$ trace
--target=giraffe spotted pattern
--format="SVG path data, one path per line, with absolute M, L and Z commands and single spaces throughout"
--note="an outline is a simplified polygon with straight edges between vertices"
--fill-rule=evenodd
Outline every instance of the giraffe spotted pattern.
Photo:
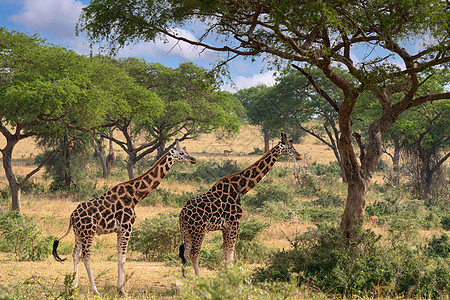
M 92 292 L 97 295 L 99 294 L 95 285 L 90 265 L 90 255 L 95 235 L 108 234 L 113 232 L 117 234 L 118 254 L 118 291 L 121 296 L 125 296 L 124 283 L 124 265 L 126 257 L 127 246 L 131 235 L 133 225 L 136 219 L 136 214 L 134 208 L 140 201 L 157 188 L 175 161 L 196 163 L 196 160 L 186 152 L 185 148 L 181 149 L 177 140 L 177 148 L 171 150 L 164 155 L 146 172 L 136 178 L 116 185 L 100 197 L 87 201 L 81 202 L 71 214 L 69 228 L 66 234 L 62 237 L 54 242 L 53 249 L 53 254 L 56 260 L 61 262 L 65 260 L 60 258 L 57 252 L 57 248 L 60 240 L 67 235 L 72 227 L 75 235 L 75 244 L 73 254 L 75 278 L 74 285 L 76 288 L 78 279 L 78 264 L 81 259 L 85 265 L 88 275 Z
M 179 220 L 181 232 L 184 238 L 184 242 L 180 247 L 180 257 L 183 263 L 182 273 L 184 277 L 184 266 L 187 260 L 191 259 L 193 263 L 195 274 L 199 277 L 199 268 L 198 261 L 201 248 L 205 236 L 208 231 L 212 231 L 221 230 L 223 237 L 224 258 L 227 264 L 233 260 L 235 246 L 239 225 L 239 221 L 242 215 L 241 197 L 256 185 L 267 173 L 272 167 L 280 156 L 284 155 L 295 158 L 297 160 L 302 158 L 292 145 L 292 141 L 288 141 L 284 133 L 280 142 L 257 161 L 249 167 L 240 172 L 223 177 L 205 193 L 189 200 L 181 211 Z

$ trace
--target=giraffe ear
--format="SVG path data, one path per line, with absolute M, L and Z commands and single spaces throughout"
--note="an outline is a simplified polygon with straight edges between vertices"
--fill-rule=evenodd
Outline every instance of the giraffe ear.
M 181 148 L 178 140 L 176 140 L 176 149 L 177 151 L 181 151 Z
M 182 150 L 185 152 L 187 152 L 185 145 L 183 148 L 182 146 Z

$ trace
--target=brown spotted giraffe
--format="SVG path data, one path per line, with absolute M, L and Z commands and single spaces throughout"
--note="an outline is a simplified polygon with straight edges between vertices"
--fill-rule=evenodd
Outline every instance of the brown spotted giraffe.
M 175 149 L 171 149 L 164 155 L 146 172 L 134 179 L 118 184 L 101 196 L 91 200 L 80 203 L 71 215 L 70 220 L 69 228 L 66 234 L 62 237 L 54 242 L 53 247 L 53 255 L 57 261 L 63 262 L 66 259 L 61 259 L 57 253 L 57 248 L 60 240 L 67 235 L 72 227 L 75 235 L 75 244 L 73 254 L 75 278 L 74 285 L 76 288 L 78 277 L 78 264 L 80 259 L 83 261 L 87 271 L 92 292 L 98 295 L 91 269 L 90 262 L 90 256 L 95 234 L 99 235 L 113 233 L 117 233 L 118 257 L 118 291 L 121 296 L 125 296 L 124 283 L 124 266 L 126 255 L 127 247 L 135 220 L 136 216 L 134 208 L 139 202 L 157 188 L 175 161 L 196 163 L 196 159 L 187 152 L 185 148 L 181 148 L 177 140 Z
M 185 242 L 180 247 L 180 257 L 183 263 L 182 270 L 183 278 L 186 261 L 190 258 L 193 263 L 195 274 L 199 277 L 199 266 L 198 261 L 203 239 L 208 231 L 212 231 L 221 230 L 223 235 L 223 243 L 224 257 L 226 265 L 233 260 L 236 239 L 239 225 L 239 221 L 242 215 L 242 209 L 240 201 L 242 196 L 255 186 L 268 172 L 280 156 L 285 155 L 300 160 L 301 156 L 294 148 L 291 141 L 287 140 L 286 135 L 282 134 L 282 138 L 280 142 L 252 165 L 240 172 L 223 177 L 205 193 L 189 200 L 181 211 L 179 220 L 181 232 Z

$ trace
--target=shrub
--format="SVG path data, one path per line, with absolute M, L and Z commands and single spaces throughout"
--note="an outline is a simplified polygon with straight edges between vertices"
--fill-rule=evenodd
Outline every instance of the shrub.
M 334 194 L 328 193 L 324 193 L 324 194 L 320 196 L 317 200 L 312 201 L 315 205 L 319 205 L 326 208 L 331 207 L 344 207 L 344 200 L 339 196 Z
M 141 201 L 141 205 L 149 205 L 162 204 L 172 206 L 180 207 L 185 205 L 188 199 L 194 198 L 197 194 L 192 192 L 182 192 L 181 194 L 173 193 L 166 189 L 161 188 L 154 191 L 147 197 Z
M 267 257 L 270 251 L 269 248 L 260 243 L 257 238 L 270 224 L 260 222 L 256 220 L 250 220 L 245 222 L 241 222 L 239 229 L 238 236 L 236 244 L 236 252 L 238 259 L 244 261 L 247 263 L 263 263 Z
M 443 216 L 441 220 L 441 224 L 443 229 L 448 231 L 449 229 L 450 231 L 450 215 L 446 215 L 448 216 Z
M 175 254 L 182 241 L 181 235 L 178 224 L 178 214 L 159 214 L 158 217 L 150 219 L 146 219 L 137 227 L 133 231 L 129 244 L 131 249 L 141 252 L 147 260 L 162 261 L 170 254 Z
M 0 212 L 0 251 L 14 254 L 15 258 L 20 261 L 38 261 L 47 258 L 50 254 L 52 242 L 55 238 L 52 236 L 43 237 L 42 231 L 32 219 L 22 216 L 19 212 L 11 211 L 6 213 Z
M 450 242 L 449 237 L 447 234 L 443 233 L 439 238 L 434 235 L 433 234 L 432 240 L 428 243 L 427 247 L 428 253 L 432 256 L 439 256 L 445 258 L 447 258 L 450 254 Z
M 272 202 L 277 203 L 282 202 L 286 204 L 290 204 L 293 203 L 294 194 L 292 190 L 284 184 L 267 182 L 263 182 L 255 187 L 256 194 L 252 195 L 246 195 L 243 201 L 244 204 L 254 208 L 262 208 L 268 203 Z
M 199 162 L 201 163 L 196 164 L 197 168 L 191 173 L 172 173 L 172 177 L 179 179 L 186 180 L 193 180 L 193 181 L 209 183 L 214 182 L 224 176 L 235 173 L 240 171 L 242 169 L 237 165 L 236 161 L 228 160 L 222 163 L 215 161 Z
M 260 283 L 254 283 L 248 271 L 238 267 L 231 267 L 216 277 L 207 279 L 199 278 L 188 278 L 181 283 L 180 290 L 181 299 L 253 299 L 257 300 L 274 299 L 307 299 L 303 293 L 296 287 L 295 280 L 285 283 L 274 283 L 270 282 Z
M 380 237 L 370 230 L 361 231 L 359 240 L 345 243 L 338 228 L 333 226 L 320 226 L 316 229 L 311 229 L 295 238 L 291 243 L 292 249 L 280 251 L 272 256 L 267 267 L 257 269 L 253 277 L 259 281 L 288 281 L 294 274 L 298 274 L 298 284 L 313 286 L 320 290 L 325 290 L 339 297 L 371 297 L 416 296 L 436 299 L 450 291 L 450 279 L 448 267 L 448 262 L 443 262 L 441 257 L 438 261 L 432 261 L 410 244 L 394 243 L 389 246 L 380 244 Z
M 298 179 L 297 177 L 298 183 L 296 190 L 302 195 L 309 197 L 313 196 L 320 195 L 320 187 L 317 178 L 310 174 L 304 173 L 303 174 L 299 174 Z
M 315 163 L 311 165 L 311 171 L 315 173 L 315 175 L 321 176 L 324 175 L 329 174 L 336 175 L 340 176 L 341 172 L 341 170 L 337 162 L 331 162 L 328 164 L 315 164 Z

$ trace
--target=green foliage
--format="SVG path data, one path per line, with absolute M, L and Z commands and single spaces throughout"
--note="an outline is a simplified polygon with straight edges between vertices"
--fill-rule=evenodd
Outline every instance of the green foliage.
M 316 175 L 321 176 L 327 174 L 335 175 L 340 176 L 341 170 L 338 164 L 335 162 L 331 163 L 331 162 L 328 164 L 314 164 L 314 162 L 311 166 L 311 171 Z
M 237 161 L 227 160 L 223 162 L 214 161 L 210 160 L 211 161 L 198 162 L 194 171 L 189 173 L 181 173 L 173 172 L 169 173 L 168 178 L 175 178 L 178 180 L 192 180 L 198 182 L 211 183 L 216 181 L 222 177 L 231 174 L 235 173 L 241 170 L 241 167 L 237 165 Z
M 270 225 L 267 223 L 263 223 L 253 219 L 252 220 L 241 222 L 239 227 L 238 236 L 236 244 L 236 253 L 239 260 L 248 263 L 264 263 L 268 256 L 270 252 L 269 248 L 258 241 L 257 237 L 261 235 L 261 233 Z
M 302 195 L 311 197 L 312 196 L 320 195 L 320 187 L 317 178 L 315 177 L 311 174 L 305 173 L 303 173 L 299 175 L 298 181 L 298 185 L 297 189 Z
M 433 235 L 432 239 L 428 244 L 427 248 L 428 252 L 431 256 L 439 256 L 443 258 L 446 258 L 450 256 L 450 240 L 448 235 L 444 233 L 439 237 Z
M 156 217 L 151 219 L 145 219 L 138 227 L 134 228 L 129 244 L 131 250 L 136 250 L 143 254 L 146 260 L 157 261 L 162 261 L 171 254 L 175 254 L 179 246 L 182 242 L 182 240 L 178 223 L 178 215 L 174 214 L 160 214 Z
M 217 277 L 205 279 L 201 278 L 188 278 L 181 283 L 180 293 L 181 299 L 224 299 L 222 300 L 231 299 L 297 299 L 299 296 L 299 291 L 295 284 L 295 280 L 285 283 L 266 282 L 264 283 L 254 283 L 248 272 L 241 268 L 237 267 L 232 267 L 227 270 L 220 273 Z M 309 299 L 305 294 L 300 294 L 300 299 Z
M 5 286 L 4 290 L 0 291 L 0 300 L 16 300 L 39 299 L 59 299 L 72 300 L 81 299 L 78 294 L 79 287 L 75 288 L 73 286 L 73 282 L 75 278 L 75 272 L 64 275 L 64 284 L 62 291 L 59 284 L 45 280 L 43 277 L 37 276 L 32 276 L 21 282 L 20 282 Z M 60 281 L 59 277 L 56 281 Z
M 288 281 L 294 274 L 298 274 L 298 284 L 312 285 L 333 295 L 341 295 L 346 297 L 363 296 L 391 297 L 397 295 L 414 295 L 420 297 L 429 297 L 435 299 L 441 295 L 449 292 L 450 282 L 450 277 L 440 278 L 449 274 L 449 263 L 441 260 L 432 261 L 410 244 L 393 244 L 389 247 L 382 245 L 381 237 L 369 230 L 361 232 L 359 240 L 346 244 L 342 238 L 340 230 L 333 226 L 319 226 L 318 229 L 310 229 L 291 240 L 292 250 L 284 250 L 273 255 L 267 267 L 259 268 L 253 276 L 257 281 Z
M 269 203 L 273 202 L 278 203 L 293 204 L 294 194 L 294 190 L 284 183 L 278 183 L 265 181 L 258 184 L 255 188 L 256 193 L 247 195 L 245 197 L 242 203 L 252 208 L 261 209 Z
M 445 215 L 447 216 L 443 216 L 441 220 L 441 224 L 443 229 L 449 231 L 450 229 L 450 215 Z
M 51 254 L 51 246 L 55 238 L 52 236 L 43 237 L 42 231 L 32 219 L 22 216 L 18 211 L 11 211 L 9 212 L 0 212 L 0 251 L 13 254 L 15 258 L 20 261 L 36 261 L 43 260 Z
M 169 206 L 181 207 L 185 205 L 188 199 L 195 197 L 197 194 L 193 192 L 181 192 L 180 194 L 171 192 L 172 191 L 162 188 L 161 188 L 154 191 L 148 196 L 140 202 L 140 205 L 150 205 L 161 204 Z

